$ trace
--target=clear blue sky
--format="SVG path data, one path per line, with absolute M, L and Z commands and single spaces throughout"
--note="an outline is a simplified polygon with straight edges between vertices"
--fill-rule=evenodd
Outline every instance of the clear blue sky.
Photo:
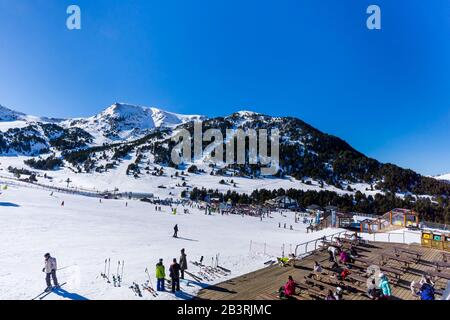
M 30 114 L 60 117 L 90 116 L 117 101 L 160 107 L 180 113 L 198 113 L 210 116 L 225 115 L 243 108 L 272 115 L 298 117 L 323 131 L 339 136 L 369 156 L 429 174 L 450 173 L 450 0 L 344 0 L 282 0 L 278 1 L 250 0 L 178 0 L 151 1 L 147 0 L 0 0 L 0 103 Z M 382 31 L 370 31 L 365 27 L 366 9 L 369 4 L 379 4 L 382 10 Z M 69 4 L 78 4 L 82 11 L 82 31 L 68 31 L 65 25 L 66 9 Z

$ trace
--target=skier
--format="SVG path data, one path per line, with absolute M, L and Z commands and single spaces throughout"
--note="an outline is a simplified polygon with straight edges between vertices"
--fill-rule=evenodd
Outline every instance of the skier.
M 61 206 L 64 207 L 65 202 L 63 201 L 62 200 Z
M 173 262 L 173 264 L 171 265 L 169 269 L 171 281 L 172 281 L 172 293 L 175 293 L 175 291 L 180 291 L 180 265 L 178 264 L 176 259 L 174 257 Z
M 176 238 L 178 238 L 178 226 L 177 223 L 174 227 L 174 233 L 173 237 Z
M 52 288 L 50 278 L 51 277 L 53 281 L 54 285 L 54 287 L 58 287 L 59 286 L 58 281 L 56 276 L 57 264 L 56 260 L 53 256 L 52 258 L 49 252 L 44 255 L 45 261 L 45 265 L 41 272 L 46 272 L 46 281 L 47 287 L 45 291 L 48 292 L 52 290 Z
M 187 262 L 187 257 L 185 253 L 185 248 L 181 249 L 181 255 L 179 260 L 181 275 L 181 279 L 184 279 L 184 271 L 188 269 Z
M 158 263 L 156 265 L 156 269 L 157 287 L 157 291 L 165 291 L 165 268 L 163 264 L 163 259 L 160 259 Z

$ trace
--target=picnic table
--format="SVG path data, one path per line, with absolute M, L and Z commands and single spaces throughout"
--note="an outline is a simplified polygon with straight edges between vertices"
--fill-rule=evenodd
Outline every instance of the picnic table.
M 439 261 L 435 261 L 434 263 L 436 267 L 436 270 L 439 272 L 443 271 L 443 269 L 445 269 L 450 268 L 450 262 Z
M 362 264 L 366 267 L 367 267 L 376 263 L 376 262 L 370 259 L 365 258 L 361 257 L 355 257 L 353 258 L 355 262 L 358 262 Z
M 445 272 L 441 271 L 440 272 L 438 271 L 430 271 L 429 274 L 434 277 L 437 278 L 445 279 L 446 280 L 450 280 L 450 273 Z
M 317 288 L 312 287 L 306 283 L 300 282 L 301 283 L 297 283 L 297 287 L 301 289 L 300 294 L 304 291 L 311 296 L 317 296 L 317 297 L 325 299 L 327 295 L 327 294 L 324 290 Z
M 382 271 L 390 274 L 393 275 L 397 283 L 399 281 L 401 277 L 404 273 L 404 271 L 399 269 L 394 268 L 389 266 L 380 266 L 380 270 Z
M 450 260 L 450 253 L 442 252 L 442 261 L 447 262 Z
M 368 278 L 366 278 L 362 276 L 357 275 L 353 273 L 350 273 L 350 274 L 346 276 L 346 280 L 350 280 L 350 282 L 355 283 L 361 285 L 363 285 L 367 283 Z
M 413 264 L 416 262 L 403 256 L 397 255 L 393 253 L 387 252 L 382 252 L 381 254 L 381 258 L 382 264 L 384 264 L 388 262 L 389 260 L 393 260 L 404 264 L 406 268 L 409 268 L 411 264 Z M 387 257 L 387 262 L 386 260 Z
M 406 255 L 404 254 L 411 256 L 415 256 L 415 260 L 416 262 L 420 261 L 422 257 L 422 253 L 418 251 L 407 248 L 409 249 L 407 249 L 399 247 L 394 247 L 394 250 L 395 254 L 402 255 Z
M 306 283 L 312 285 L 313 287 L 317 287 L 324 288 L 321 290 L 332 290 L 332 291 L 336 289 L 336 286 L 323 282 L 319 280 L 316 280 L 307 276 L 305 276 L 305 281 Z

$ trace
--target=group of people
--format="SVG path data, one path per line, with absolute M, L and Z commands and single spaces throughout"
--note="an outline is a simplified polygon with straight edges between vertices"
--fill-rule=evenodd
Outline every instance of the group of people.
M 179 262 L 174 258 L 169 268 L 169 275 L 171 282 L 171 292 L 174 293 L 180 291 L 180 279 L 184 279 L 185 272 L 188 268 L 187 260 L 187 256 L 184 247 L 181 251 Z M 157 291 L 165 291 L 165 286 L 166 276 L 165 267 L 163 261 L 163 259 L 159 259 L 159 261 L 156 265 L 156 267 Z

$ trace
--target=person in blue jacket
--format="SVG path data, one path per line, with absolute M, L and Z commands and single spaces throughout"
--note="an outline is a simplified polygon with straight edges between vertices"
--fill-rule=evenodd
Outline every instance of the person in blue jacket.
M 423 300 L 435 300 L 435 291 L 433 285 L 429 282 L 432 282 L 427 278 L 425 282 L 426 283 L 423 283 L 419 291 L 419 293 L 422 301 Z
M 380 280 L 379 284 L 379 288 L 382 292 L 383 298 L 385 298 L 389 299 L 390 296 L 391 298 L 391 289 L 388 278 L 387 277 L 384 273 L 380 273 L 379 276 Z

